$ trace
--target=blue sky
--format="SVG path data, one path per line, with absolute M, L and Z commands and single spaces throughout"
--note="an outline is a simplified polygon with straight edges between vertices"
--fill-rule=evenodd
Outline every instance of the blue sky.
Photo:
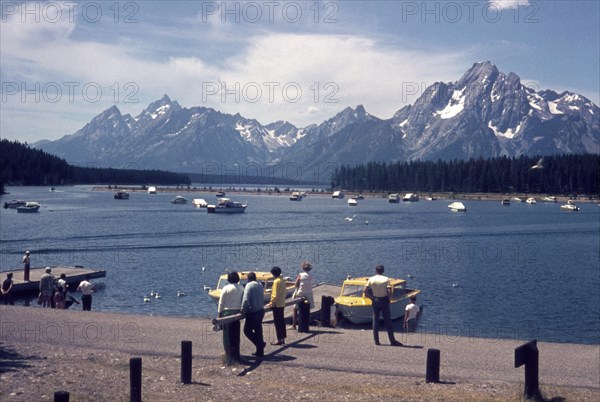
M 284 119 L 300 127 L 325 120 L 346 107 L 362 104 L 370 114 L 387 119 L 403 106 L 414 102 L 425 88 L 437 81 L 457 81 L 474 62 L 491 60 L 503 73 L 515 72 L 525 85 L 538 89 L 567 90 L 581 94 L 598 104 L 600 96 L 600 4 L 597 0 L 547 1 L 516 0 L 474 1 L 147 1 L 70 1 L 28 2 L 2 1 L 0 30 L 0 77 L 2 84 L 0 111 L 0 137 L 32 142 L 42 139 L 56 139 L 75 132 L 102 111 L 116 104 L 122 112 L 137 116 L 149 103 L 167 94 L 185 107 L 204 106 L 258 120 L 264 124 Z

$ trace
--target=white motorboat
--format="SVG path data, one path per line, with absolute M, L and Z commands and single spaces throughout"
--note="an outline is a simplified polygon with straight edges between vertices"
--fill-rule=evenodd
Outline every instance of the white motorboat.
M 349 198 L 347 202 L 348 204 L 348 206 L 357 206 L 358 204 L 358 202 L 356 198 Z
M 157 188 L 155 186 L 152 186 L 148 187 L 148 191 L 147 189 L 148 194 L 156 194 L 157 192 Z
M 580 209 L 572 200 L 568 200 L 567 204 L 562 205 L 559 207 L 562 209 L 560 210 L 576 212 L 581 210 Z
M 173 200 L 172 198 L 171 203 L 176 204 L 185 204 L 187 203 L 187 199 L 185 197 L 178 195 Z
M 332 194 L 332 198 L 334 198 L 343 199 L 345 195 L 344 194 L 342 191 L 334 191 Z
M 303 197 L 301 193 L 297 192 L 292 192 L 291 196 L 290 197 L 290 201 L 302 201 Z
M 363 293 L 369 277 L 358 277 L 356 278 L 347 278 L 343 283 L 341 292 L 339 297 L 335 298 L 335 302 L 338 310 L 344 318 L 354 324 L 363 324 L 372 322 L 373 312 L 371 299 Z M 411 296 L 415 296 L 420 293 L 420 290 L 406 288 L 406 280 L 390 278 L 390 285 L 392 288 L 392 297 L 390 303 L 391 316 L 392 320 L 400 318 L 404 316 L 405 309 Z
M 537 202 L 535 198 L 531 197 L 529 197 L 528 199 L 527 197 L 526 203 L 531 204 L 536 204 Z
M 419 196 L 416 194 L 412 193 L 408 193 L 403 196 L 402 201 L 407 202 L 414 202 L 419 201 Z
M 19 206 L 16 208 L 18 213 L 30 213 L 37 212 L 40 208 L 40 204 L 36 202 L 26 202 L 26 204 L 22 206 Z
M 466 208 L 464 204 L 461 202 L 454 202 L 447 206 L 454 212 L 466 212 Z
M 235 202 L 228 198 L 219 198 L 216 205 L 207 205 L 207 213 L 241 213 L 245 212 L 247 205 L 239 202 Z
M 192 200 L 192 203 L 195 207 L 200 208 L 205 208 L 209 205 L 208 204 L 204 199 L 198 198 L 196 198 Z
M 393 193 L 388 196 L 388 202 L 391 203 L 399 203 L 400 199 L 400 197 L 397 193 Z
M 525 202 L 526 201 L 518 197 L 514 197 L 513 196 L 512 201 L 519 203 Z
M 556 203 L 557 201 L 556 197 L 554 196 L 545 196 L 547 197 L 543 197 L 542 200 L 543 202 L 547 202 Z

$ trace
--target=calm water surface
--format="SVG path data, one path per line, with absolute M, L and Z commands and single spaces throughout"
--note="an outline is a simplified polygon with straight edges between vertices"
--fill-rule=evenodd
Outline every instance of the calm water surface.
M 201 317 L 213 317 L 217 308 L 203 289 L 204 285 L 213 286 L 226 268 L 241 270 L 268 270 L 274 265 L 280 266 L 286 275 L 295 276 L 303 259 L 312 261 L 317 281 L 338 284 L 348 275 L 371 275 L 376 264 L 383 263 L 389 276 L 407 278 L 411 286 L 423 290 L 418 303 L 424 306 L 422 325 L 424 331 L 453 335 L 512 338 L 578 343 L 600 343 L 600 209 L 597 204 L 581 204 L 579 213 L 562 212 L 557 204 L 512 204 L 508 206 L 489 201 L 465 201 L 468 213 L 452 213 L 447 207 L 448 201 L 389 204 L 386 199 L 365 199 L 356 207 L 348 207 L 346 201 L 323 196 L 310 196 L 299 202 L 290 202 L 287 196 L 249 195 L 231 195 L 234 200 L 248 202 L 245 215 L 212 215 L 190 205 L 174 205 L 169 202 L 178 193 L 132 193 L 130 200 L 114 200 L 112 192 L 91 191 L 90 187 L 58 187 L 54 193 L 45 188 L 8 187 L 10 194 L 1 198 L 2 203 L 14 198 L 39 201 L 42 206 L 38 214 L 17 214 L 15 210 L 0 210 L 0 270 L 20 268 L 20 257 L 27 248 L 32 251 L 32 266 L 79 265 L 107 270 L 107 277 L 95 281 L 101 290 L 94 297 L 94 309 L 123 313 Z M 153 290 L 160 293 L 163 299 L 144 303 L 142 298 Z M 185 197 L 215 200 L 214 194 L 197 193 Z M 177 290 L 187 293 L 187 297 L 176 297 Z M 351 222 L 343 218 L 355 216 Z

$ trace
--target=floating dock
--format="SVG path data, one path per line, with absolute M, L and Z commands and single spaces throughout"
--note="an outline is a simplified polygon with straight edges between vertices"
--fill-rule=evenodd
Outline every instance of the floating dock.
M 9 272 L 13 272 L 13 295 L 17 296 L 23 294 L 39 292 L 39 286 L 41 277 L 45 274 L 46 267 L 36 267 L 30 269 L 30 282 L 24 282 L 24 270 L 22 269 L 4 271 L 0 272 L 0 281 L 4 281 Z M 78 286 L 81 281 L 88 275 L 92 278 L 100 278 L 106 276 L 106 271 L 78 266 L 50 266 L 52 274 L 57 280 L 63 272 L 66 276 L 66 281 L 69 286 Z

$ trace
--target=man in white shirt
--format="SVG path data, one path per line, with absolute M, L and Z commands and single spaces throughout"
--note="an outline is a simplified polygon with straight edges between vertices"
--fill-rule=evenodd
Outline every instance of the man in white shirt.
M 235 270 L 228 273 L 228 284 L 223 287 L 220 295 L 218 306 L 218 317 L 225 317 L 241 313 L 242 301 L 244 293 L 244 288 L 239 284 L 240 276 Z M 240 321 L 238 320 L 232 323 L 224 325 L 223 330 L 223 341 L 226 357 L 239 361 L 241 360 L 240 351 Z
M 82 293 L 82 299 L 81 297 L 82 305 L 82 309 L 85 311 L 91 311 L 92 301 L 92 294 L 95 290 L 95 286 L 90 282 L 90 276 L 88 273 L 84 278 L 84 280 L 78 285 L 77 291 Z
M 373 335 L 375 345 L 380 345 L 379 338 L 379 324 L 380 312 L 383 317 L 385 326 L 387 330 L 389 341 L 392 346 L 402 346 L 402 343 L 395 340 L 392 324 L 390 306 L 391 294 L 392 290 L 389 282 L 389 278 L 383 275 L 384 271 L 384 266 L 382 265 L 375 266 L 376 274 L 369 279 L 364 290 L 365 294 L 369 294 L 372 295 L 373 321 Z

